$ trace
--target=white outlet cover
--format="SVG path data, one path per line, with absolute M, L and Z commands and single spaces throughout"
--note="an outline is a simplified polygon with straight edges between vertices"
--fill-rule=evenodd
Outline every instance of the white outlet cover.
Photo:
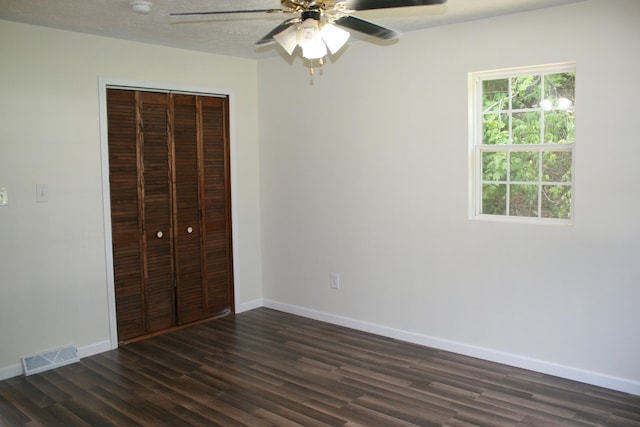
M 36 187 L 36 201 L 39 202 L 48 202 L 49 200 L 49 192 L 48 185 L 46 184 L 37 184 Z
M 3 206 L 8 204 L 8 195 L 7 191 L 4 187 L 0 187 L 0 206 Z
M 339 273 L 336 273 L 334 272 L 330 274 L 330 287 L 333 289 L 340 289 L 340 278 Z

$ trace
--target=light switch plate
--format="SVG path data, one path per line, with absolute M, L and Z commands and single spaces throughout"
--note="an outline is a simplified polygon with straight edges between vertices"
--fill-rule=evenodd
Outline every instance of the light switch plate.
M 8 195 L 7 191 L 4 187 L 0 187 L 0 206 L 3 206 L 8 204 Z

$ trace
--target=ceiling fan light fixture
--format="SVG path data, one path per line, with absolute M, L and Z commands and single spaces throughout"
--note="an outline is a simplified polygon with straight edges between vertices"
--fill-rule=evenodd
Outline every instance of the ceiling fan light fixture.
M 315 19 L 308 17 L 300 26 L 297 32 L 297 43 L 302 49 L 302 57 L 309 59 L 320 59 L 327 55 L 327 48 L 320 33 L 319 22 Z
M 295 25 L 289 27 L 283 31 L 279 33 L 274 35 L 273 38 L 289 55 L 292 55 L 297 45 L 297 28 Z
M 339 27 L 347 28 L 382 40 L 396 39 L 400 35 L 394 31 L 350 14 L 360 10 L 369 10 L 443 4 L 448 0 L 280 0 L 281 9 L 249 9 L 170 13 L 171 16 L 208 15 L 250 13 L 272 13 L 279 12 L 300 14 L 295 17 L 287 19 L 256 42 L 259 47 L 276 41 L 290 56 L 294 53 L 296 46 L 300 46 L 302 51 L 302 57 L 313 61 L 317 59 L 319 64 L 323 64 L 323 59 L 328 53 L 335 54 L 344 46 L 350 37 L 350 33 Z M 137 13 L 146 13 L 150 11 L 151 3 L 147 0 L 129 0 L 132 7 Z M 565 108 L 571 108 L 571 104 L 567 104 Z
M 330 23 L 326 23 L 320 31 L 321 37 L 331 53 L 334 54 L 341 49 L 350 37 L 350 33 Z
M 320 59 L 327 55 L 327 47 L 332 55 L 340 50 L 350 37 L 350 33 L 330 23 L 326 23 L 320 29 L 320 24 L 317 19 L 309 18 L 299 25 L 293 25 L 278 33 L 273 35 L 273 39 L 291 56 L 298 45 L 302 50 L 302 57 L 309 59 Z

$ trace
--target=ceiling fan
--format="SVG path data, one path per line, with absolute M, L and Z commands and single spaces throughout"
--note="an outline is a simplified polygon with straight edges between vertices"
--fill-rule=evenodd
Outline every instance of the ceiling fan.
M 299 15 L 286 20 L 256 42 L 257 46 L 275 42 L 279 43 L 290 56 L 298 45 L 302 49 L 302 57 L 312 60 L 318 59 L 322 65 L 322 60 L 327 54 L 327 48 L 333 55 L 342 48 L 350 36 L 349 32 L 338 27 L 357 31 L 386 41 L 400 36 L 397 32 L 351 15 L 355 11 L 444 4 L 448 0 L 281 0 L 281 9 L 265 9 L 189 12 L 170 13 L 171 16 L 209 15 L 248 13 L 276 13 L 295 14 Z

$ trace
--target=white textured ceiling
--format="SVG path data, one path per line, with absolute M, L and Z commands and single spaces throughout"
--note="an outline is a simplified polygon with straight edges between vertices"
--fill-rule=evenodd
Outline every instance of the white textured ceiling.
M 139 15 L 132 12 L 130 5 L 131 0 L 0 0 L 0 19 L 129 40 L 233 56 L 258 59 L 278 54 L 278 45 L 256 46 L 255 42 L 291 15 L 258 13 L 191 17 L 169 17 L 171 12 L 280 8 L 279 0 L 152 0 L 153 6 L 149 15 Z M 398 8 L 358 12 L 354 15 L 402 33 L 429 27 L 573 3 L 581 0 L 449 0 L 445 5 Z M 365 36 L 354 35 L 356 39 L 366 39 Z

